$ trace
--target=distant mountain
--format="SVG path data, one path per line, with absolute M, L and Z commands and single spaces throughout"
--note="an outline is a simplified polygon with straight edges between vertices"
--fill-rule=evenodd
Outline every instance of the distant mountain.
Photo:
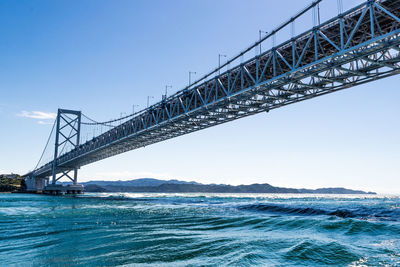
M 108 190 L 103 187 L 100 186 L 95 184 L 89 184 L 85 186 L 85 191 L 88 192 L 109 192 Z
M 120 181 L 90 181 L 85 183 L 81 183 L 84 185 L 95 184 L 101 186 L 114 186 L 119 187 L 117 186 L 127 187 L 125 186 L 132 187 L 152 187 L 159 186 L 163 184 L 200 184 L 193 181 L 189 182 L 176 180 L 162 180 L 151 178 L 140 178 L 142 179 L 138 179 L 125 181 L 118 180 Z
M 297 189 L 291 188 L 275 187 L 266 183 L 262 184 L 241 185 L 237 186 L 218 184 L 202 184 L 194 182 L 189 182 L 174 180 L 161 180 L 150 178 L 144 178 L 127 181 L 92 181 L 84 183 L 86 192 L 135 192 L 170 193 L 293 193 L 326 194 L 377 194 L 373 192 L 366 192 L 359 190 L 354 190 L 343 188 L 323 188 L 312 190 L 314 189 Z
M 141 179 L 128 180 L 124 181 L 120 180 L 116 181 L 102 181 L 104 180 L 96 181 L 82 182 L 81 184 L 85 186 L 86 187 L 89 185 L 95 185 L 105 187 L 112 186 L 119 187 L 117 186 L 124 187 L 152 187 L 157 186 L 168 183 L 169 184 L 199 184 L 199 183 L 192 181 L 189 182 L 185 181 L 181 181 L 173 179 L 171 180 L 162 180 L 151 178 L 139 178 Z M 71 182 L 62 182 L 60 183 L 64 185 L 71 184 Z

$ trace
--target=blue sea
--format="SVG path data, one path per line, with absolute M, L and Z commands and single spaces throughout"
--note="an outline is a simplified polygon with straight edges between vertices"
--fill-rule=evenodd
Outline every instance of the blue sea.
M 347 266 L 400 266 L 400 198 L 395 196 L 365 195 L 299 195 L 277 194 L 123 194 L 88 193 L 77 197 L 65 196 L 60 197 L 24 194 L 0 194 L 0 266 L 322 266 L 326 265 Z

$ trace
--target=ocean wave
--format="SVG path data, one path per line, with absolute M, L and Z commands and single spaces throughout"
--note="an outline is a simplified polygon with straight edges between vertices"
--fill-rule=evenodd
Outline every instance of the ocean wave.
M 313 266 L 336 265 L 342 266 L 377 265 L 400 266 L 400 199 L 387 199 L 299 198 L 295 199 L 269 198 L 225 198 L 218 196 L 166 196 L 131 194 L 88 195 L 74 198 L 14 194 L 0 202 L 0 266 L 18 266 L 22 265 L 43 266 L 59 265 L 92 266 L 157 265 L 166 266 Z
M 317 242 L 308 240 L 304 240 L 297 244 L 292 247 L 286 252 L 284 256 L 288 261 L 297 262 L 303 265 L 307 264 L 312 265 L 343 265 L 350 264 L 360 259 L 360 255 L 356 254 L 350 247 L 333 241 L 329 242 Z
M 239 211 L 240 210 L 258 212 L 272 213 L 279 214 L 295 215 L 304 216 L 317 216 L 319 215 L 334 216 L 342 218 L 349 218 L 364 219 L 382 221 L 400 221 L 400 208 L 392 208 L 390 209 L 382 207 L 377 207 L 369 208 L 371 207 L 345 208 L 334 209 L 311 207 L 306 207 L 271 204 L 258 203 L 256 204 L 247 204 L 238 206 Z

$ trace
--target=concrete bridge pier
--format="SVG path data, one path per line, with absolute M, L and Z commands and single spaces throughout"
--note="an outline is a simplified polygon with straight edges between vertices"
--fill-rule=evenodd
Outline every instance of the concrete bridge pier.
M 49 182 L 49 178 L 47 177 L 41 177 L 30 176 L 25 179 L 26 187 L 27 192 L 34 193 L 43 193 L 44 188 L 47 186 Z
M 30 193 L 46 194 L 53 195 L 78 194 L 82 194 L 84 191 L 84 186 L 76 183 L 68 185 L 56 184 L 49 183 L 49 177 L 40 177 L 28 176 L 25 181 L 26 185 L 26 191 Z
M 50 184 L 46 186 L 43 191 L 44 194 L 55 195 L 75 194 L 82 194 L 84 190 L 84 186 L 82 185 L 77 184 L 67 185 L 66 186 L 59 184 Z

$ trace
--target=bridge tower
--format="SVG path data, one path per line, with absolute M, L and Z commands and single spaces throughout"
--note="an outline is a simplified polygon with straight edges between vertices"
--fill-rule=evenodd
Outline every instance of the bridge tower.
M 81 193 L 83 190 L 83 186 L 77 183 L 78 173 L 78 166 L 58 166 L 58 158 L 64 151 L 65 147 L 69 146 L 71 150 L 77 148 L 80 144 L 81 118 L 81 112 L 79 111 L 63 109 L 58 109 L 56 121 L 55 143 L 54 154 L 54 158 L 52 168 L 52 181 L 44 189 L 45 193 L 57 194 L 72 193 Z M 66 177 L 72 181 L 72 185 L 64 186 L 55 184 L 57 181 L 64 177 Z M 73 172 L 73 177 L 71 177 L 71 172 Z M 62 174 L 57 176 L 58 173 Z

